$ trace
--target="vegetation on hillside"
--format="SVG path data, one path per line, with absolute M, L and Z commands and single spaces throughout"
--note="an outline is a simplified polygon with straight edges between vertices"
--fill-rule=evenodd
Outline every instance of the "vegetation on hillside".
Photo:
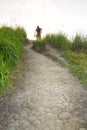
M 0 93 L 1 93 L 9 86 L 10 82 L 11 75 L 10 74 L 13 69 L 14 69 L 18 62 L 21 54 L 22 52 L 23 43 L 26 39 L 26 35 L 27 36 L 25 31 L 24 29 L 19 27 L 15 28 L 15 29 L 11 27 L 4 26 L 0 28 Z
M 45 50 L 46 48 L 46 42 L 44 38 L 40 39 L 38 39 L 33 41 L 33 47 L 32 48 L 38 52 L 41 52 Z
M 59 33 L 57 34 L 50 34 L 46 35 L 45 40 L 46 43 L 51 45 L 57 49 L 57 50 L 62 51 L 66 51 L 70 49 L 72 45 L 70 41 L 65 34 Z
M 75 34 L 77 35 L 73 38 L 72 50 L 78 53 L 83 53 L 87 54 L 87 37 L 83 35 L 79 34 Z

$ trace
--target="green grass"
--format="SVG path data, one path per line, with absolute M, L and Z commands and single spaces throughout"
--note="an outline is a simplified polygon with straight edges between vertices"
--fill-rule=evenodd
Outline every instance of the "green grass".
M 22 28 L 18 27 L 14 29 L 15 28 L 5 26 L 3 27 L 1 27 L 0 30 L 0 93 L 1 93 L 8 87 L 9 87 L 11 81 L 9 80 L 11 79 L 10 76 L 11 78 L 10 74 L 11 72 L 15 67 L 18 63 L 19 60 L 22 53 L 23 43 L 26 39 L 27 36 L 25 30 Z
M 77 35 L 73 38 L 72 50 L 78 52 L 79 53 L 83 53 L 87 54 L 87 37 L 83 35 L 79 34 L 75 34 Z
M 44 39 L 45 38 L 41 39 L 38 39 L 34 41 L 33 42 L 33 49 L 38 52 L 41 52 L 45 50 L 46 48 L 46 43 Z
M 83 83 L 86 87 L 87 85 L 87 55 L 83 53 L 82 54 L 80 53 L 81 54 L 71 51 L 67 51 L 69 52 L 64 52 L 63 55 L 67 60 L 69 64 L 70 72 L 71 72 L 75 75 L 78 76 L 79 80 L 80 78 L 81 83 Z
M 70 49 L 71 49 L 72 44 L 71 43 L 71 42 L 67 37 L 66 35 L 62 33 L 57 33 L 59 34 L 49 34 L 45 37 L 45 41 L 46 43 L 51 45 L 57 49 L 57 50 L 62 51 L 66 51 Z

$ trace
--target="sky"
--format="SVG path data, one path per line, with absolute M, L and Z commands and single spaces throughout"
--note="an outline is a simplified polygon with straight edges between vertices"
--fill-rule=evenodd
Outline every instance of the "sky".
M 65 33 L 68 37 L 72 37 L 77 33 L 87 34 L 87 0 L 0 0 L 0 25 L 3 26 L 1 25 L 14 26 L 12 27 L 19 26 L 24 27 L 24 28 L 27 33 L 27 37 L 31 39 L 34 39 L 34 32 L 37 26 L 39 26 L 43 29 L 42 32 L 42 37 L 49 33 L 56 33 L 61 32 Z

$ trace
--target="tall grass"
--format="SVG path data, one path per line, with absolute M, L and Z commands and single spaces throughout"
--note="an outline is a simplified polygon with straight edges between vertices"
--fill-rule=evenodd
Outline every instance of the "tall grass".
M 61 51 L 65 51 L 70 49 L 72 45 L 70 41 L 65 34 L 61 33 L 57 33 L 59 34 L 48 34 L 45 38 L 46 43 L 51 45 L 57 49 L 57 50 Z
M 27 36 L 25 30 L 22 28 L 18 27 L 14 29 L 15 28 L 5 26 L 3 27 L 1 27 L 0 30 L 0 93 L 2 93 L 6 88 L 7 87 L 9 86 L 10 80 L 10 76 L 9 76 L 11 71 L 12 71 L 18 62 L 21 54 L 22 52 L 23 43 L 26 39 Z
M 81 53 L 86 53 L 87 55 L 87 37 L 83 35 L 79 34 L 76 34 L 76 35 L 73 40 L 72 49 L 74 51 Z

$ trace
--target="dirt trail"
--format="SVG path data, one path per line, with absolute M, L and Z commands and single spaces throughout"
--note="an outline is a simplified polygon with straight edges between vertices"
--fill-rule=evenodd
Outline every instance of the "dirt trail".
M 1 103 L 0 104 L 0 130 L 87 130 L 87 89 L 79 83 L 78 79 L 68 72 L 68 69 L 60 66 L 46 57 L 38 53 L 37 53 L 31 49 L 31 45 L 26 45 L 28 46 L 24 46 L 24 48 L 26 52 L 26 59 L 23 63 L 22 71 L 15 87 L 17 88 L 16 92 L 9 97 L 9 96 Z

